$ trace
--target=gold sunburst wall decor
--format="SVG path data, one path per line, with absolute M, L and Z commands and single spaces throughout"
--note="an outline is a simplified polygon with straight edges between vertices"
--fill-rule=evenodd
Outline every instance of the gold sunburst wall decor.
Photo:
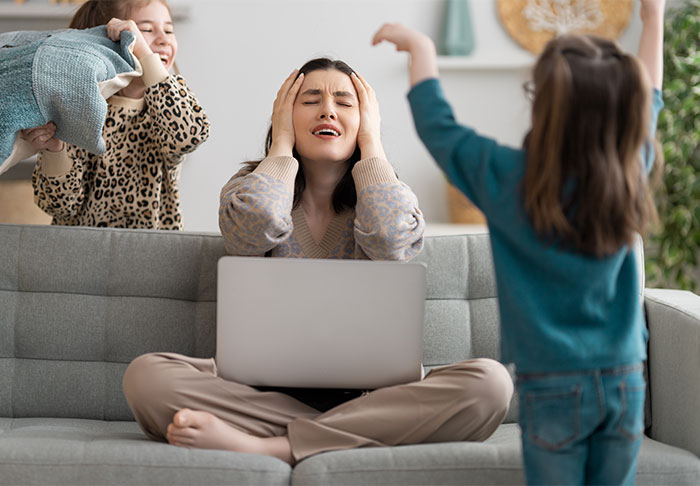
M 593 34 L 616 40 L 626 28 L 633 12 L 635 0 L 497 0 L 497 7 L 501 22 L 512 37 L 522 46 L 538 55 L 546 43 L 556 36 L 566 33 L 580 33 Z

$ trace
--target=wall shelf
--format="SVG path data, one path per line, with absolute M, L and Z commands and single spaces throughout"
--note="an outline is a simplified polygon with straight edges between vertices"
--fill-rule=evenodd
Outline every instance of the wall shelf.
M 511 59 L 503 60 L 496 57 L 485 59 L 483 57 L 479 58 L 472 56 L 438 56 L 437 61 L 437 65 L 440 70 L 445 71 L 472 70 L 522 70 L 532 68 L 536 59 L 525 57 L 526 56 Z
M 0 19 L 4 20 L 17 19 L 31 20 L 32 19 L 63 19 L 70 20 L 81 4 L 62 4 L 34 3 L 18 4 L 7 2 L 0 2 Z M 177 3 L 170 6 L 173 20 L 183 20 L 189 17 L 190 13 L 190 4 Z

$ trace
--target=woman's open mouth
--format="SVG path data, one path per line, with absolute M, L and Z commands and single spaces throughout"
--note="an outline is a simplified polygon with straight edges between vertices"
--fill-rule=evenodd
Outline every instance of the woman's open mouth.
M 334 139 L 340 137 L 341 133 L 339 129 L 338 129 L 332 125 L 319 125 L 313 129 L 312 134 L 316 137 L 329 140 Z

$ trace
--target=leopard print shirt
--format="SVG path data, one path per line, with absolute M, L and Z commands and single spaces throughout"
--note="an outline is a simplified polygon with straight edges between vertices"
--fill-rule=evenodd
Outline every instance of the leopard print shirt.
M 181 76 L 168 76 L 162 81 L 147 88 L 144 99 L 137 100 L 115 96 L 108 100 L 108 112 L 103 131 L 107 151 L 101 155 L 92 154 L 81 148 L 67 144 L 66 150 L 58 155 L 41 151 L 32 178 L 36 205 L 53 217 L 52 224 L 61 225 L 179 230 L 183 229 L 179 198 L 178 181 L 181 163 L 185 155 L 193 151 L 208 138 L 210 125 L 204 110 Z M 46 166 L 61 157 L 69 160 L 70 171 L 57 176 L 47 174 Z
M 227 252 L 234 255 L 261 256 L 269 252 L 271 256 L 293 258 L 308 258 L 394 260 L 407 261 L 419 254 L 422 248 L 425 223 L 416 197 L 409 187 L 397 179 L 392 167 L 386 160 L 375 158 L 360 160 L 352 170 L 357 194 L 356 208 L 335 215 L 320 243 L 314 241 L 301 207 L 292 208 L 294 183 L 299 164 L 293 157 L 271 157 L 262 161 L 254 171 L 244 167 L 221 189 L 219 223 Z

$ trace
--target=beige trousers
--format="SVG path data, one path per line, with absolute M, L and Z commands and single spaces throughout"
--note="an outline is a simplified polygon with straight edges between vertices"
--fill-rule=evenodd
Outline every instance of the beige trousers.
M 513 391 L 513 382 L 505 367 L 496 361 L 488 359 L 475 359 L 433 369 L 422 381 L 378 389 L 337 406 L 323 413 L 283 393 L 272 391 L 261 391 L 249 386 L 225 380 L 217 376 L 214 359 L 198 359 L 172 353 L 154 353 L 140 356 L 130 364 L 124 376 L 123 387 L 127 401 L 138 423 L 146 435 L 155 440 L 163 441 L 174 414 L 183 408 L 210 412 L 239 430 L 260 437 L 288 436 L 294 460 L 298 461 L 320 452 L 368 446 L 388 446 L 429 442 L 466 441 L 483 441 L 495 431 L 506 415 Z

